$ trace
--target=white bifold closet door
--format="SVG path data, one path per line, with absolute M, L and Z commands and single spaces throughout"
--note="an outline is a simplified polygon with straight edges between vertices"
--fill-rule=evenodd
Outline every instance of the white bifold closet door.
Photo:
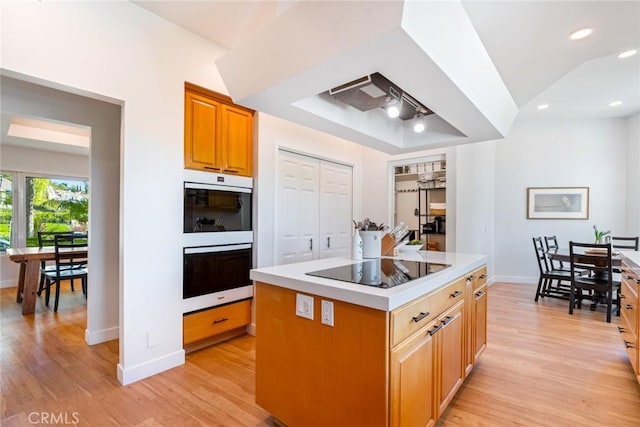
M 279 172 L 277 195 L 276 265 L 337 256 L 347 256 L 350 252 L 352 209 L 352 167 L 281 150 L 278 154 Z

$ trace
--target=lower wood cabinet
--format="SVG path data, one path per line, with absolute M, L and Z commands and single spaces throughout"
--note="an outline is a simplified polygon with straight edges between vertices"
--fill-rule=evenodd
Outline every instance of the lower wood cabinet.
M 204 340 L 214 338 L 228 332 L 248 325 L 251 321 L 251 300 L 244 300 L 204 310 L 189 314 L 183 315 L 183 342 L 184 346 Z
M 417 333 L 391 351 L 390 368 L 391 381 L 390 386 L 391 416 L 391 425 L 398 426 L 434 426 L 437 417 L 435 399 L 435 380 L 437 376 L 435 360 L 435 339 L 432 332 L 438 322 L 434 321 L 420 329 Z
M 630 265 L 623 261 L 622 264 L 622 272 L 621 287 L 619 292 L 620 302 L 620 323 L 619 330 L 628 356 L 634 372 L 639 383 L 640 383 L 640 354 L 638 350 L 640 343 L 639 333 L 640 329 L 640 316 L 638 312 L 640 305 L 640 276 Z
M 454 397 L 486 344 L 486 326 L 487 302 L 486 271 L 484 267 L 475 271 L 467 292 L 468 275 L 451 282 L 390 312 L 382 311 L 334 300 L 335 326 L 322 325 L 320 307 L 325 297 L 306 294 L 313 299 L 314 319 L 296 317 L 296 291 L 257 281 L 255 290 L 257 332 L 256 337 L 256 402 L 285 425 L 323 426 L 332 425 L 366 426 L 402 426 L 409 427 L 434 425 Z

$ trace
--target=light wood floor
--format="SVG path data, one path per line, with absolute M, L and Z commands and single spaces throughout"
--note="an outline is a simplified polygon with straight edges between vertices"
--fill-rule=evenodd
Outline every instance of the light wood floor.
M 21 316 L 19 305 L 15 303 L 15 288 L 0 289 L 1 331 L 0 363 L 1 387 L 1 426 L 25 426 L 45 413 L 64 414 L 70 422 L 76 416 L 80 425 L 95 426 L 272 426 L 270 415 L 254 404 L 254 338 L 247 336 L 188 355 L 185 365 L 123 388 L 117 381 L 118 341 L 88 347 L 84 342 L 85 308 L 81 291 L 62 292 L 59 313 L 55 314 L 38 299 L 35 316 Z M 533 303 L 535 287 L 527 285 L 495 284 L 490 289 L 488 328 L 489 347 L 439 423 L 444 426 L 508 425 L 543 426 L 640 426 L 640 388 L 634 378 L 616 327 L 618 319 L 607 325 L 602 309 L 592 313 L 587 307 L 569 317 L 565 301 L 549 299 Z

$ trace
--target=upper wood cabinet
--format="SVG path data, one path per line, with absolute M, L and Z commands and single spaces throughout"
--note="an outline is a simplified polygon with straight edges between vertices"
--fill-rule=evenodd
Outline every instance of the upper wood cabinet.
M 185 168 L 247 176 L 252 176 L 253 115 L 255 111 L 233 104 L 229 97 L 208 90 L 185 82 L 185 127 L 184 138 Z

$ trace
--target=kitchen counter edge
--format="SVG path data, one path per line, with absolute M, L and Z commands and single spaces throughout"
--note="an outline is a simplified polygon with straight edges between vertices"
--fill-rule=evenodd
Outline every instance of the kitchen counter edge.
M 450 267 L 422 278 L 411 281 L 395 287 L 385 289 L 305 275 L 309 272 L 352 264 L 360 262 L 346 257 L 322 259 L 305 262 L 253 269 L 249 274 L 252 280 L 269 284 L 289 289 L 384 311 L 391 311 L 405 304 L 430 293 L 486 264 L 488 259 L 487 255 L 468 254 L 449 252 L 420 251 L 419 253 L 402 255 L 397 257 L 382 257 L 414 261 L 424 261 L 428 262 L 450 264 Z

